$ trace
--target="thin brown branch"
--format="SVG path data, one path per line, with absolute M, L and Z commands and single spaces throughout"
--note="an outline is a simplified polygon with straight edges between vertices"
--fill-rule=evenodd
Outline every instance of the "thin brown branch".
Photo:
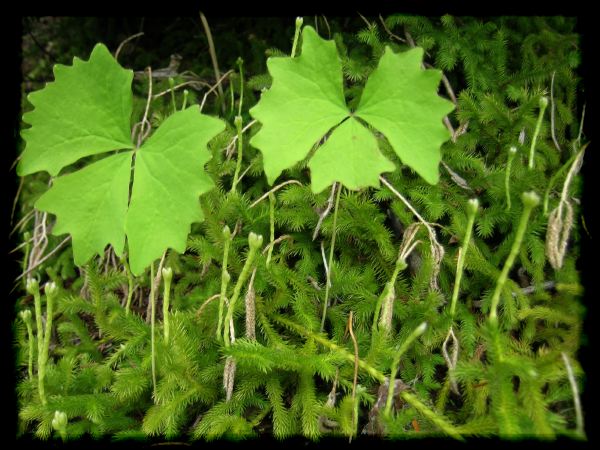
M 151 67 L 147 67 L 148 77 L 148 84 L 149 82 L 147 99 L 144 114 L 140 124 L 141 129 L 138 131 L 137 140 L 137 148 L 139 148 L 142 142 L 147 134 L 150 130 L 151 126 L 147 119 L 149 111 L 151 101 L 152 97 L 152 71 Z M 147 123 L 148 125 L 148 130 L 147 133 L 144 127 Z
M 195 315 L 196 318 L 199 318 L 201 314 L 207 305 L 212 301 L 216 299 L 220 298 L 220 294 L 215 294 L 204 301 L 200 308 L 197 311 Z
M 233 70 L 229 70 L 217 80 L 216 84 L 214 85 L 206 92 L 200 105 L 200 111 L 202 111 L 204 105 L 209 94 L 215 91 L 218 87 L 220 91 L 222 91 L 221 84 L 224 79 L 232 73 L 233 73 Z
M 11 208 L 10 224 L 12 225 L 14 219 L 14 215 L 18 201 L 18 199 L 22 190 L 24 182 L 24 177 L 21 177 L 18 188 L 13 201 L 12 210 Z
M 211 86 L 210 84 L 200 80 L 190 80 L 192 81 L 187 81 L 168 89 L 153 96 L 153 99 L 156 99 L 180 88 L 185 86 L 197 84 L 202 84 L 208 87 L 212 87 Z
M 249 208 L 252 208 L 266 198 L 267 198 L 270 193 L 273 193 L 280 189 L 284 186 L 288 184 L 297 184 L 301 186 L 303 185 L 298 181 L 296 180 L 288 180 L 274 187 L 269 191 L 267 192 L 249 206 Z
M 26 224 L 33 216 L 34 218 L 35 209 L 32 209 L 21 219 L 15 225 L 11 231 L 9 235 L 10 236 L 18 229 Z
M 379 14 L 379 18 L 382 25 L 384 29 L 390 37 L 402 42 L 406 43 L 406 40 L 398 36 L 391 32 L 385 23 L 385 22 L 382 16 L 380 15 Z
M 125 44 L 135 39 L 144 35 L 144 32 L 140 32 L 130 36 L 121 42 L 116 51 L 114 56 L 117 61 L 120 53 Z
M 368 28 L 373 28 L 373 24 L 370 23 L 361 13 L 357 12 L 357 13 L 360 17 L 367 25 Z
M 71 239 L 71 236 L 68 236 L 60 243 L 50 252 L 42 258 L 37 261 L 33 266 L 27 269 L 27 270 L 17 277 L 15 281 L 19 280 L 30 273 L 38 267 L 52 256 L 67 242 Z
M 282 235 L 268 244 L 269 245 L 266 245 L 262 252 L 263 255 L 267 253 L 269 248 L 270 248 L 286 239 L 292 239 L 294 238 L 290 235 Z
M 220 79 L 220 72 L 216 53 L 212 36 L 210 28 L 206 18 L 202 12 L 200 12 L 200 17 L 207 39 L 209 47 L 209 52 L 213 66 L 213 68 L 215 75 L 215 79 Z M 220 98 L 223 99 L 224 95 L 223 89 L 219 82 L 217 84 Z M 222 112 L 225 113 L 225 104 L 223 101 L 222 105 Z
M 325 210 L 319 215 L 319 219 L 315 228 L 312 238 L 313 242 L 317 236 L 323 221 L 330 212 L 333 206 L 334 202 L 334 196 L 336 188 L 336 181 L 332 185 L 332 189 L 329 198 L 328 198 Z

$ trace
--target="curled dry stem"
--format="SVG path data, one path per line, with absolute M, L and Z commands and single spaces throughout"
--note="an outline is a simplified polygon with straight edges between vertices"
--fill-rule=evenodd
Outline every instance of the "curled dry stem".
M 139 32 L 135 34 L 130 36 L 121 42 L 118 47 L 116 51 L 114 56 L 117 61 L 120 53 L 123 47 L 129 42 L 135 39 L 144 35 L 144 32 Z
M 573 162 L 564 182 L 560 200 L 558 205 L 549 215 L 546 239 L 546 252 L 549 261 L 553 268 L 557 270 L 562 267 L 567 248 L 567 244 L 573 224 L 573 209 L 568 197 L 568 193 L 571 182 L 582 166 L 585 148 L 584 146 Z
M 334 196 L 336 188 L 336 182 L 333 182 L 331 192 L 326 204 L 326 208 L 319 214 L 319 218 L 313 234 L 312 239 L 314 241 L 318 234 L 323 221 L 327 216 L 330 212 L 334 204 Z
M 442 346 L 442 355 L 446 363 L 448 368 L 451 386 L 452 391 L 458 395 L 459 395 L 458 385 L 454 376 L 453 371 L 456 367 L 459 351 L 459 342 L 453 330 L 453 327 L 451 326 Z M 452 355 L 450 356 L 447 349 L 448 343 L 451 338 L 452 351 Z
M 253 208 L 254 207 L 263 200 L 268 197 L 270 193 L 273 193 L 280 189 L 286 185 L 291 184 L 296 184 L 302 186 L 302 185 L 299 181 L 295 180 L 288 180 L 284 182 L 283 182 L 278 185 L 277 185 L 253 202 L 249 207 L 249 208 Z
M 435 290 L 439 289 L 437 278 L 439 274 L 442 259 L 445 252 L 443 246 L 437 241 L 435 232 L 430 223 L 425 221 L 421 216 L 402 194 L 401 194 L 382 176 L 378 177 L 382 183 L 404 203 L 415 216 L 426 228 L 429 236 L 431 252 L 433 260 L 433 268 L 430 280 L 430 289 Z

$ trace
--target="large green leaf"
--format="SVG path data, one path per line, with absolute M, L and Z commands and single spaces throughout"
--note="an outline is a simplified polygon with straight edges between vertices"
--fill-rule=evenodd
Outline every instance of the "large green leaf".
M 283 170 L 290 167 L 307 156 L 313 147 L 331 131 L 326 143 L 316 150 L 309 163 L 312 191 L 319 192 L 334 181 L 338 181 L 351 189 L 379 185 L 378 177 L 380 173 L 394 170 L 394 165 L 380 153 L 372 136 L 354 117 L 339 125 L 346 117 L 355 116 L 365 121 L 384 134 L 403 163 L 407 164 L 431 184 L 437 183 L 441 144 L 451 136 L 441 122 L 443 117 L 453 110 L 453 104 L 436 94 L 442 72 L 421 69 L 423 50 L 418 48 L 396 55 L 388 47 L 367 82 L 357 111 L 351 115 L 344 101 L 341 65 L 334 42 L 321 39 L 312 27 L 303 28 L 302 55 L 296 58 L 281 57 L 268 59 L 268 67 L 273 79 L 271 89 L 263 94 L 258 104 L 250 110 L 251 115 L 262 123 L 262 127 L 249 142 L 263 152 L 264 168 L 269 182 L 273 183 Z
M 294 58 L 275 57 L 267 59 L 267 66 L 273 78 L 272 88 L 263 94 L 259 103 L 250 110 L 250 114 L 262 123 L 260 131 L 250 140 L 250 144 L 262 151 L 265 171 L 269 183 L 273 183 L 283 170 L 290 167 L 305 157 L 309 151 L 332 127 L 336 125 L 348 115 L 343 92 L 341 65 L 334 42 L 322 40 L 310 26 L 303 29 L 303 43 L 301 56 Z
M 71 67 L 62 65 L 54 66 L 55 81 L 48 83 L 44 89 L 29 94 L 28 99 L 36 109 L 23 115 L 23 121 L 30 124 L 31 128 L 21 131 L 26 144 L 17 167 L 17 173 L 22 176 L 43 170 L 47 171 L 55 177 L 62 168 L 84 157 L 113 150 L 133 147 L 130 136 L 130 123 L 132 108 L 131 84 L 134 72 L 122 68 L 103 44 L 97 44 L 93 50 L 88 62 L 75 58 Z
M 417 47 L 404 53 L 394 54 L 388 46 L 377 67 L 368 79 L 356 112 L 357 116 L 365 120 L 384 134 L 403 163 L 411 167 L 429 183 L 436 184 L 439 178 L 438 166 L 441 159 L 440 146 L 451 136 L 441 120 L 454 109 L 454 104 L 436 95 L 437 87 L 441 79 L 441 71 L 433 69 L 421 70 L 423 49 Z
M 344 175 L 343 182 L 345 186 L 351 189 L 359 189 L 366 186 L 378 186 L 380 173 L 395 170 L 395 165 L 380 153 L 375 136 L 355 119 L 351 117 L 336 128 L 329 138 L 319 149 L 307 164 L 311 170 L 311 179 L 312 189 L 316 192 L 320 192 L 335 181 L 340 179 L 339 175 L 340 166 L 343 167 Z
M 131 168 L 131 151 L 107 157 L 76 172 L 55 179 L 52 187 L 39 198 L 35 204 L 37 209 L 55 214 L 57 219 L 52 233 L 57 235 L 71 233 L 74 259 L 76 265 L 83 265 L 95 254 L 103 252 L 107 244 L 111 243 L 117 255 L 121 256 L 125 242 L 125 218 L 127 210 Z
M 101 159 L 75 172 L 56 178 L 51 188 L 38 199 L 35 208 L 57 215 L 54 234 L 71 233 L 75 263 L 83 266 L 94 254 L 101 253 L 110 243 L 118 255 L 122 255 L 127 238 L 131 271 L 138 275 L 168 247 L 183 253 L 192 222 L 203 220 L 198 198 L 200 194 L 212 188 L 213 183 L 202 167 L 211 157 L 206 147 L 209 140 L 226 127 L 221 120 L 202 115 L 196 105 L 168 117 L 153 135 L 138 150 L 129 150 Z M 55 69 L 56 81 L 33 96 L 35 110 L 26 115 L 32 126 L 24 135 L 28 142 L 20 163 L 20 174 L 26 174 L 41 170 L 56 174 L 60 169 L 84 156 L 129 147 L 129 118 L 131 114 L 131 72 L 121 68 L 102 44 L 95 47 L 87 64 L 76 59 L 73 66 Z M 51 145 L 47 148 L 42 144 L 45 137 Z M 66 108 L 62 117 L 57 111 Z M 130 186 L 133 175 L 133 185 L 130 199 Z M 76 114 L 68 109 L 73 105 Z
M 208 141 L 225 128 L 224 123 L 220 120 L 200 114 L 198 106 L 194 106 L 170 116 L 139 150 L 136 154 L 134 180 L 130 205 L 126 221 L 125 228 L 128 238 L 130 257 L 130 266 L 133 273 L 139 273 L 151 262 L 162 254 L 165 248 L 169 247 L 184 253 L 191 223 L 202 221 L 203 217 L 198 199 L 199 195 L 211 189 L 214 185 L 208 174 L 204 171 L 203 166 L 212 157 L 206 148 Z

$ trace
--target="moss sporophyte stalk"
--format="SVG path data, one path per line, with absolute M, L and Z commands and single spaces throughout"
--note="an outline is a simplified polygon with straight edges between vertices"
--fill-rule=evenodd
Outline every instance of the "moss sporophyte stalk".
M 585 439 L 585 412 L 580 398 L 585 372 L 578 359 L 585 311 L 579 261 L 581 245 L 588 245 L 581 170 L 587 145 L 579 76 L 580 46 L 574 19 L 562 17 L 423 17 L 399 14 L 336 18 L 323 15 L 277 21 L 214 18 L 200 13 L 200 21 L 146 20 L 140 33 L 126 37 L 141 25 L 126 18 L 110 27 L 124 40 L 114 48 L 88 41 L 100 23 L 94 18 L 24 18 L 22 148 L 15 169 L 21 178 L 11 217 L 21 273 L 16 281 L 14 336 L 20 434 L 42 440 L 69 441 L 82 438 L 143 439 L 169 442 L 237 440 L 273 435 L 276 439 L 374 436 L 380 439 L 500 437 L 510 439 Z

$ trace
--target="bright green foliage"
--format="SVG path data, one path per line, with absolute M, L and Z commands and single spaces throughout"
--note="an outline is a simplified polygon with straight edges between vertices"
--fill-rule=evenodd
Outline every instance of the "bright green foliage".
M 303 159 L 325 134 L 343 120 L 348 119 L 332 131 L 325 144 L 318 148 L 310 163 L 313 192 L 319 192 L 336 180 L 351 189 L 379 185 L 378 179 L 379 173 L 393 171 L 394 165 L 379 152 L 372 137 L 352 115 L 361 118 L 384 134 L 401 160 L 432 184 L 438 183 L 439 147 L 450 136 L 440 120 L 454 108 L 452 104 L 437 96 L 436 92 L 441 76 L 441 71 L 421 69 L 423 49 L 416 49 L 397 55 L 388 47 L 366 84 L 360 104 L 354 114 L 349 111 L 345 103 L 340 61 L 334 42 L 321 39 L 313 28 L 306 26 L 303 31 L 302 55 L 296 58 L 270 58 L 267 63 L 274 81 L 270 90 L 264 93 L 260 101 L 250 112 L 264 127 L 252 138 L 251 144 L 261 150 L 264 156 L 264 167 L 269 183 L 273 183 L 283 170 Z M 285 143 L 281 142 L 282 136 L 286 137 Z
M 202 168 L 211 156 L 205 149 L 208 141 L 225 128 L 220 120 L 199 114 L 198 107 L 189 107 L 168 117 L 154 134 L 137 150 L 114 155 L 91 164 L 76 172 L 57 178 L 52 186 L 36 203 L 36 208 L 55 214 L 58 218 L 54 234 L 71 233 L 75 263 L 81 267 L 94 255 L 102 253 L 107 244 L 111 244 L 119 257 L 122 253 L 127 235 L 131 272 L 137 276 L 168 247 L 184 252 L 191 223 L 201 221 L 203 217 L 198 200 L 199 195 L 211 189 L 214 184 Z M 129 120 L 132 110 L 130 83 L 132 72 L 121 69 L 104 46 L 100 44 L 95 47 L 88 63 L 76 59 L 72 68 L 62 67 L 55 70 L 57 81 L 38 93 L 32 94 L 36 109 L 24 117 L 33 125 L 23 133 L 28 142 L 20 168 L 22 175 L 44 169 L 55 175 L 65 166 L 85 156 L 132 146 L 122 138 L 129 135 Z M 133 189 L 129 200 L 132 159 L 134 157 Z M 94 113 L 78 107 L 71 108 L 72 104 L 88 106 Z M 46 140 L 60 144 L 47 146 Z M 59 113 L 63 108 L 67 113 Z
M 111 244 L 119 256 L 123 252 L 125 241 L 125 221 L 127 213 L 132 153 L 121 153 L 103 159 L 76 172 L 57 178 L 51 187 L 35 204 L 39 210 L 51 212 L 58 217 L 53 232 L 58 235 L 68 233 L 72 235 L 75 265 L 84 265 L 92 255 L 102 253 L 107 244 Z
M 250 141 L 251 145 L 262 150 L 264 157 L 264 168 L 268 180 L 271 185 L 283 170 L 290 167 L 305 157 L 312 146 L 320 140 L 331 128 L 348 116 L 344 98 L 341 69 L 334 43 L 320 38 L 312 28 L 307 26 L 302 31 L 302 54 L 296 58 L 282 57 L 267 59 L 267 65 L 273 80 L 272 88 L 262 94 L 261 101 L 250 111 L 253 117 L 262 123 L 263 127 Z
M 138 151 L 136 155 L 134 179 L 130 204 L 125 226 L 129 245 L 131 270 L 135 274 L 139 274 L 168 247 L 184 253 L 191 223 L 201 221 L 203 217 L 198 200 L 199 195 L 211 189 L 214 185 L 211 179 L 203 170 L 203 166 L 210 158 L 210 153 L 204 150 L 209 140 L 224 129 L 223 123 L 219 120 L 199 114 L 198 108 L 193 106 L 169 117 Z
M 451 137 L 442 123 L 442 118 L 454 109 L 453 104 L 435 94 L 441 78 L 441 70 L 421 70 L 424 49 L 417 48 L 396 55 L 388 46 L 377 67 L 367 81 L 356 114 L 384 134 L 403 163 L 412 168 L 429 183 L 436 184 L 439 178 L 438 167 L 441 158 L 440 145 Z
M 23 115 L 23 121 L 31 125 L 29 129 L 23 130 L 22 135 L 27 144 L 17 168 L 18 174 L 22 176 L 44 170 L 56 177 L 62 168 L 86 156 L 114 150 L 133 147 L 130 135 L 130 125 L 132 105 L 131 83 L 133 76 L 132 71 L 123 69 L 115 60 L 104 44 L 97 44 L 93 50 L 87 63 L 75 56 L 72 67 L 61 65 L 54 65 L 55 81 L 47 84 L 44 89 L 32 93 L 27 97 L 36 109 Z
M 316 193 L 315 183 L 326 187 L 346 167 L 344 184 L 365 186 L 355 167 L 372 167 L 368 177 L 376 183 L 382 164 L 374 155 L 396 162 L 393 132 L 348 112 L 319 136 L 282 172 L 280 180 L 292 182 L 271 193 L 277 206 L 271 210 L 264 168 L 278 161 L 247 143 L 276 125 L 275 119 L 246 129 L 237 188 L 230 191 L 237 164 L 233 125 L 206 145 L 211 157 L 204 168 L 216 186 L 199 199 L 204 221 L 192 225 L 185 252 L 168 251 L 163 266 L 172 268 L 168 342 L 164 337 L 166 323 L 158 313 L 155 326 L 156 392 L 153 396 L 149 314 L 149 269 L 133 278 L 124 264 L 105 252 L 75 272 L 69 243 L 29 273 L 43 283 L 50 278 L 61 288 L 55 304 L 45 378 L 46 405 L 41 404 L 35 361 L 29 378 L 29 333 L 22 319 L 15 322 L 20 434 L 60 440 L 51 423 L 57 410 L 67 414 L 66 439 L 94 436 L 118 439 L 236 440 L 261 436 L 319 438 L 374 435 L 383 439 L 492 437 L 560 440 L 585 437 L 570 381 L 581 387 L 585 374 L 576 357 L 581 347 L 584 308 L 578 261 L 581 246 L 589 244 L 581 204 L 582 176 L 574 175 L 566 196 L 573 209 L 573 223 L 562 267 L 553 269 L 546 254 L 549 217 L 541 206 L 532 209 L 520 246 L 514 244 L 524 208 L 521 193 L 533 190 L 546 199 L 548 213 L 557 207 L 568 170 L 588 139 L 580 132 L 582 104 L 577 102 L 579 51 L 574 19 L 558 17 L 433 18 L 399 15 L 385 18 L 357 17 L 346 24 L 334 18 L 315 18 L 320 36 L 333 38 L 336 48 L 306 27 L 302 57 L 272 59 L 269 65 L 297 68 L 313 44 L 335 61 L 337 48 L 343 79 L 322 70 L 311 78 L 338 80 L 339 110 L 357 110 L 387 96 L 393 98 L 401 79 L 376 81 L 401 58 L 408 58 L 433 99 L 438 70 L 421 70 L 420 63 L 442 69 L 456 99 L 456 110 L 447 115 L 455 137 L 441 145 L 444 164 L 435 185 L 406 165 L 384 175 L 432 228 L 444 251 L 437 278 L 439 289 L 430 286 L 435 264 L 425 227 L 418 225 L 414 213 L 386 187 L 342 190 L 338 206 L 335 253 L 325 327 L 320 331 L 326 277 L 323 259 L 334 231 L 329 188 Z M 244 62 L 246 78 L 241 116 L 249 124 L 248 110 L 258 103 L 261 89 L 271 84 L 256 39 L 250 44 L 256 56 Z M 46 173 L 26 177 L 16 218 L 25 218 L 19 230 L 25 243 L 40 227 L 41 214 L 26 222 L 35 200 L 48 189 Z M 208 95 L 203 111 L 224 111 L 232 121 L 239 111 L 240 78 L 232 75 L 223 101 Z M 234 67 L 239 50 L 231 50 L 227 38 L 239 43 L 239 29 L 212 27 L 222 72 Z M 238 283 L 249 258 L 248 234 L 270 236 L 272 215 L 275 242 L 268 266 L 266 245 L 255 253 L 247 283 Z M 176 120 L 169 94 L 151 101 L 151 121 L 164 123 L 154 135 Z M 225 309 L 232 296 L 239 296 L 231 307 L 232 344 L 226 347 L 217 332 L 221 293 Z M 537 135 L 534 169 L 527 168 L 542 95 L 550 100 Z M 406 231 L 416 229 L 415 246 L 402 265 L 397 263 Z M 144 80 L 134 82 L 136 113 L 145 108 L 147 89 Z M 359 160 L 317 170 L 342 150 Z M 196 74 L 212 73 L 209 56 L 204 64 L 185 60 Z M 289 45 L 269 41 L 272 56 L 289 54 Z M 470 236 L 469 202 L 475 197 L 480 204 Z M 496 295 L 494 291 L 509 255 L 514 261 Z M 283 80 L 274 73 L 272 87 L 259 102 L 258 111 Z M 31 309 L 32 297 L 24 293 L 16 303 L 19 310 Z M 412 332 L 425 321 L 428 328 L 406 348 Z M 394 398 L 388 403 L 392 367 L 397 370 Z M 291 140 L 284 134 L 278 137 L 282 159 Z M 453 299 L 458 261 L 463 261 L 461 282 Z M 169 89 L 168 81 L 155 79 L 153 93 Z M 360 137 L 361 151 L 354 145 L 342 145 L 349 135 Z M 235 373 L 224 388 L 224 372 L 234 361 Z M 47 255 L 62 240 L 48 235 Z M 497 323 L 490 327 L 490 310 L 497 305 Z M 441 115 L 430 129 L 433 141 L 441 122 Z M 48 215 L 46 227 L 61 226 L 61 222 Z M 443 82 L 438 95 L 454 99 Z M 201 100 L 189 85 L 189 104 Z M 324 136 L 324 141 L 309 160 L 311 147 Z M 255 22 L 251 32 L 260 35 L 262 21 Z M 181 106 L 183 93 L 175 91 L 175 104 Z M 384 114 L 400 121 L 399 110 Z M 134 160 L 138 170 L 143 145 Z M 446 339 L 451 325 L 456 340 Z M 128 314 L 123 306 L 132 292 Z M 120 154 L 91 164 L 87 170 Z M 293 36 L 293 19 L 286 36 Z M 550 117 L 554 105 L 554 134 Z
M 378 177 L 381 172 L 393 171 L 395 167 L 389 160 L 382 155 L 378 148 L 377 142 L 373 134 L 354 118 L 350 117 L 336 128 L 334 132 L 315 154 L 308 164 L 311 171 L 312 191 L 319 192 L 336 181 L 342 179 L 339 170 L 343 168 L 343 182 L 346 187 L 357 190 L 366 185 L 378 186 Z

